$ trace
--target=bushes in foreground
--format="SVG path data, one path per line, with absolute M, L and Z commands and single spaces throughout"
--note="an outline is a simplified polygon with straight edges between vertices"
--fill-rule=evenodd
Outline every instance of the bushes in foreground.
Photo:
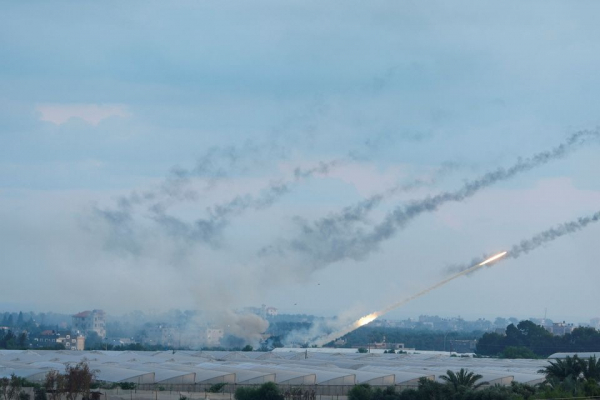
M 393 386 L 384 388 L 371 386 L 367 384 L 354 385 L 348 394 L 348 400 L 505 400 L 562 399 L 600 397 L 600 361 L 593 357 L 586 359 L 582 359 L 575 357 L 568 357 L 565 359 L 552 362 L 545 369 L 541 370 L 545 375 L 545 380 L 542 384 L 534 386 L 513 382 L 507 386 L 489 386 L 488 382 L 482 381 L 482 376 L 464 369 L 456 372 L 448 370 L 446 374 L 439 377 L 445 382 L 434 381 L 424 378 L 420 379 L 417 388 L 413 389 L 399 390 Z M 269 382 L 255 388 L 251 387 L 242 387 L 237 389 L 235 393 L 235 400 L 284 400 L 284 396 L 275 383 Z M 289 398 L 287 391 L 285 398 Z
M 278 387 L 275 383 L 271 382 L 267 382 L 256 388 L 250 387 L 241 387 L 235 390 L 235 400 L 284 400 L 284 397 L 281 393 Z

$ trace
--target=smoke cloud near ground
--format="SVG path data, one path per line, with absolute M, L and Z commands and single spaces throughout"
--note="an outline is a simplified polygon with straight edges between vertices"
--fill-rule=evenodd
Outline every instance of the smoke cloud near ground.
M 243 340 L 245 344 L 250 344 L 255 347 L 262 341 L 264 332 L 266 332 L 269 326 L 269 322 L 256 314 L 248 313 L 238 313 L 228 309 L 215 312 L 208 311 L 209 317 L 213 326 L 222 328 L 227 334 Z
M 569 136 L 564 142 L 553 148 L 523 159 L 518 159 L 516 163 L 507 168 L 501 167 L 486 173 L 476 179 L 467 182 L 457 190 L 444 192 L 418 200 L 411 201 L 394 209 L 380 222 L 368 229 L 362 226 L 354 227 L 354 223 L 361 220 L 367 212 L 380 203 L 382 198 L 377 196 L 348 209 L 331 218 L 322 219 L 312 223 L 300 218 L 296 219 L 299 229 L 296 237 L 288 241 L 264 248 L 259 254 L 266 255 L 275 253 L 281 255 L 296 253 L 305 258 L 305 263 L 309 268 L 308 273 L 323 268 L 332 263 L 345 259 L 363 260 L 371 253 L 377 250 L 380 244 L 392 237 L 414 219 L 423 214 L 435 212 L 443 205 L 450 202 L 461 202 L 473 196 L 480 191 L 498 182 L 505 181 L 562 157 L 600 137 L 600 129 L 579 131 Z

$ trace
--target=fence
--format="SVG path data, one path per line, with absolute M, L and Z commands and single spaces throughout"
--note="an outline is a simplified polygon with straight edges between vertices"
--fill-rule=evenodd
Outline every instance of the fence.
M 119 388 L 109 389 L 94 389 L 93 392 L 99 392 L 98 400 L 179 400 L 184 397 L 189 400 L 234 400 L 235 390 L 240 387 L 257 387 L 261 385 L 226 384 L 219 393 L 212 393 L 208 390 L 214 385 L 206 384 L 184 385 L 169 385 L 149 384 L 147 385 L 139 385 L 135 390 L 124 390 Z M 355 385 L 294 385 L 278 384 L 281 393 L 285 394 L 286 400 L 347 400 L 348 391 Z M 416 385 L 396 385 L 396 390 L 399 391 L 410 388 L 416 388 Z M 34 393 L 33 388 L 22 388 L 27 393 L 34 399 Z

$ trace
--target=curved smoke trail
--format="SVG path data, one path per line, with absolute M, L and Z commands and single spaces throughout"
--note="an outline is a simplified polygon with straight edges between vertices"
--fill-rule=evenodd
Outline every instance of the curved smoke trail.
M 165 229 L 171 235 L 184 238 L 193 241 L 212 243 L 228 224 L 231 217 L 239 215 L 250 209 L 257 211 L 270 207 L 281 197 L 291 191 L 294 186 L 316 175 L 327 175 L 334 168 L 342 164 L 343 160 L 333 160 L 329 162 L 320 162 L 315 166 L 307 169 L 295 168 L 293 177 L 289 180 L 273 182 L 259 193 L 258 197 L 247 194 L 236 196 L 231 200 L 208 208 L 209 217 L 199 219 L 190 223 L 166 214 L 163 209 L 156 207 L 152 209 L 152 219 Z
M 339 229 L 339 227 L 348 227 L 348 221 L 361 217 L 361 213 L 377 205 L 378 199 L 366 202 L 349 213 L 343 213 L 325 223 L 318 222 L 314 224 L 300 221 L 300 233 L 298 237 L 280 246 L 274 246 L 279 254 L 284 253 L 288 250 L 302 254 L 308 258 L 307 263 L 313 271 L 319 269 L 327 265 L 347 258 L 361 260 L 377 249 L 380 243 L 390 238 L 414 219 L 422 214 L 434 212 L 441 206 L 450 202 L 461 202 L 471 197 L 480 191 L 500 181 L 504 181 L 565 156 L 574 150 L 600 137 L 600 129 L 577 132 L 568 137 L 566 141 L 549 150 L 538 153 L 528 158 L 520 159 L 508 168 L 501 168 L 488 172 L 476 179 L 467 182 L 457 190 L 443 192 L 436 195 L 413 201 L 395 208 L 383 220 L 368 231 L 361 229 Z

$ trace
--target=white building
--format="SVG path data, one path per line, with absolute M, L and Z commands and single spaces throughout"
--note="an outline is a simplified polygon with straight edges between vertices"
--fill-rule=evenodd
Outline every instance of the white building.
M 84 335 L 87 335 L 92 332 L 96 332 L 100 338 L 106 338 L 105 312 L 101 310 L 93 310 L 91 311 L 84 311 L 72 316 L 72 329 L 74 332 L 78 332 Z

